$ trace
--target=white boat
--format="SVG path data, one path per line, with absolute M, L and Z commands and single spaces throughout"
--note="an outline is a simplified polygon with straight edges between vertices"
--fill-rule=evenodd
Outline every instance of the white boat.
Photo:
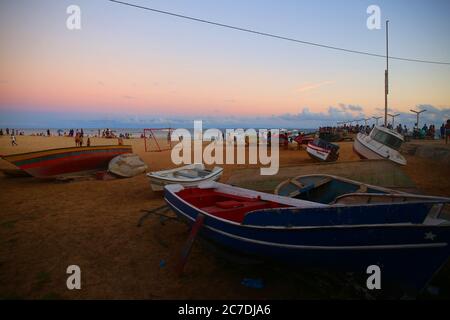
M 353 147 L 354 151 L 363 159 L 387 159 L 401 165 L 406 165 L 407 161 L 400 153 L 399 150 L 404 140 L 402 135 L 394 131 L 384 127 L 379 126 L 375 126 L 369 135 L 362 133 L 360 133 L 356 136 Z
M 223 172 L 223 168 L 219 167 L 214 167 L 211 171 L 205 168 L 204 164 L 193 164 L 169 170 L 153 172 L 148 173 L 147 175 L 150 180 L 152 190 L 157 191 L 163 191 L 165 185 L 175 184 L 179 184 L 183 186 L 197 186 L 199 183 L 209 181 L 217 181 L 221 176 Z
M 126 178 L 133 177 L 143 173 L 145 173 L 148 167 L 142 159 L 136 154 L 129 153 L 127 154 L 123 154 L 116 157 L 112 159 L 109 163 L 108 167 L 108 171 L 118 176 Z
M 339 146 L 320 139 L 316 139 L 308 143 L 306 150 L 310 157 L 317 160 L 327 162 L 332 162 L 337 160 L 339 156 Z

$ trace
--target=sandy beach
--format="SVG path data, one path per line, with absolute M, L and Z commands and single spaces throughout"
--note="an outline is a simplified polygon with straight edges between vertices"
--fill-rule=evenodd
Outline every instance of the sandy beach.
M 0 175 L 0 298 L 37 299 L 188 299 L 252 299 L 353 298 L 358 296 L 353 289 L 342 287 L 332 279 L 317 278 L 306 273 L 285 272 L 279 269 L 234 264 L 218 257 L 200 243 L 195 244 L 182 277 L 176 276 L 173 270 L 187 236 L 188 228 L 183 224 L 173 221 L 167 221 L 163 224 L 155 217 L 148 218 L 140 228 L 137 223 L 142 214 L 141 210 L 155 208 L 164 204 L 161 194 L 152 193 L 146 177 L 142 175 L 132 178 L 107 181 L 85 180 L 66 182 L 49 181 L 32 178 L 12 178 Z M 419 192 L 430 195 L 450 196 L 450 165 L 437 160 L 406 155 L 408 162 L 407 166 L 400 168 L 414 183 Z M 0 137 L 0 154 L 4 155 L 53 148 L 74 146 L 74 139 L 65 137 L 47 137 L 17 136 L 18 147 L 11 147 L 9 137 Z M 143 139 L 124 140 L 147 164 L 150 171 L 172 168 L 170 151 L 145 153 Z M 280 166 L 291 166 L 317 163 L 303 150 L 297 150 L 294 145 L 290 150 L 280 150 Z M 69 291 L 66 287 L 66 267 L 72 264 L 80 265 L 82 272 L 82 290 Z M 448 264 L 436 279 L 441 290 L 440 297 L 450 297 L 450 269 Z M 360 160 L 353 151 L 351 142 L 340 143 L 341 153 L 338 162 L 351 162 Z M 253 289 L 240 285 L 243 278 L 260 278 L 264 280 L 264 289 Z M 251 167 L 244 165 L 224 165 L 223 183 L 240 169 Z M 91 138 L 91 145 L 116 144 L 117 140 Z M 0 160 L 0 169 L 14 169 L 8 162 Z M 446 147 L 442 141 L 422 142 Z

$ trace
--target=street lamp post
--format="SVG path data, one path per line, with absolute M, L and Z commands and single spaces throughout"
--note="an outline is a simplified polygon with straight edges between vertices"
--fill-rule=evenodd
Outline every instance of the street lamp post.
M 419 127 L 419 118 L 420 114 L 426 112 L 427 110 L 416 111 L 411 109 L 410 111 L 416 114 L 416 125 L 418 129 Z
M 375 116 L 371 118 L 375 119 L 376 123 L 377 127 L 378 126 L 378 122 L 380 118 L 381 119 L 384 117 L 375 117 Z
M 386 59 L 385 80 L 385 107 L 384 124 L 386 128 L 387 126 L 387 122 L 388 104 L 389 84 L 389 20 L 387 20 L 386 23 Z
M 394 129 L 395 119 L 397 117 L 401 115 L 399 114 L 389 114 L 388 112 L 388 116 L 392 117 L 392 126 Z

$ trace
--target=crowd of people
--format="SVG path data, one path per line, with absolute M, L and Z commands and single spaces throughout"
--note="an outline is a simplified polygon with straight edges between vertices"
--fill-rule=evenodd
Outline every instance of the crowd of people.
M 425 124 L 422 128 L 419 128 L 416 123 L 412 130 L 409 130 L 406 125 L 398 124 L 394 128 L 392 124 L 388 124 L 386 127 L 397 132 L 408 138 L 421 139 L 445 139 L 447 144 L 450 136 L 450 119 L 445 122 L 447 123 L 442 123 L 439 131 L 436 130 L 436 126 L 433 124 L 429 125 Z M 330 133 L 335 134 L 339 133 L 343 131 L 345 132 L 356 133 L 363 132 L 369 134 L 375 125 L 369 126 L 360 125 L 358 124 L 354 125 L 350 125 L 344 124 L 343 126 L 333 127 L 323 127 L 319 129 L 319 133 Z
M 388 124 L 388 128 L 401 134 L 407 138 L 422 139 L 437 139 L 435 138 L 445 139 L 447 145 L 450 135 L 450 119 L 441 125 L 441 126 L 438 132 L 434 124 L 429 125 L 425 124 L 422 128 L 418 128 L 417 123 L 411 131 L 409 131 L 406 125 L 399 124 L 394 128 L 392 124 Z M 333 126 L 321 127 L 319 129 L 319 134 L 338 135 L 344 136 L 348 133 L 352 133 L 356 134 L 361 132 L 369 134 L 375 125 L 353 125 L 343 124 L 345 125 L 332 127 Z M 84 142 L 85 134 L 83 129 L 70 129 L 69 131 L 57 130 L 57 136 L 74 137 L 76 146 L 83 146 Z M 108 138 L 116 138 L 123 143 L 123 139 L 131 139 L 133 135 L 127 132 L 116 135 L 115 131 L 111 130 L 108 128 L 103 130 L 99 129 L 95 137 Z M 24 131 L 20 131 L 16 129 L 7 128 L 4 130 L 0 127 L 0 137 L 5 135 L 10 137 L 12 146 L 18 146 L 16 135 L 25 135 Z M 51 136 L 52 134 L 49 128 L 44 132 L 30 134 L 33 136 Z M 289 135 L 284 136 L 282 132 L 280 135 L 280 141 L 289 140 Z M 90 146 L 90 139 L 88 134 L 87 137 L 86 145 Z M 170 140 L 170 131 L 167 139 Z M 144 134 L 141 134 L 141 138 L 144 138 Z M 270 145 L 270 137 L 269 135 L 268 140 Z
M 19 130 L 6 128 L 4 134 L 2 127 L 0 130 L 0 137 L 4 136 L 6 132 L 6 136 L 10 136 L 12 146 L 18 146 L 17 140 L 16 139 L 16 135 L 24 135 L 24 132 Z

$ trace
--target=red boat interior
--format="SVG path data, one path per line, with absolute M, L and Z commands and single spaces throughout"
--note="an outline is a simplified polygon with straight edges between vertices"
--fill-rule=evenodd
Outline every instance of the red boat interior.
M 214 189 L 187 188 L 177 192 L 177 195 L 190 204 L 212 215 L 228 220 L 240 223 L 242 223 L 245 216 L 248 212 L 263 209 L 291 207 L 288 205 L 282 204 L 270 201 L 263 200 L 260 198 L 250 198 L 227 194 L 219 192 Z

